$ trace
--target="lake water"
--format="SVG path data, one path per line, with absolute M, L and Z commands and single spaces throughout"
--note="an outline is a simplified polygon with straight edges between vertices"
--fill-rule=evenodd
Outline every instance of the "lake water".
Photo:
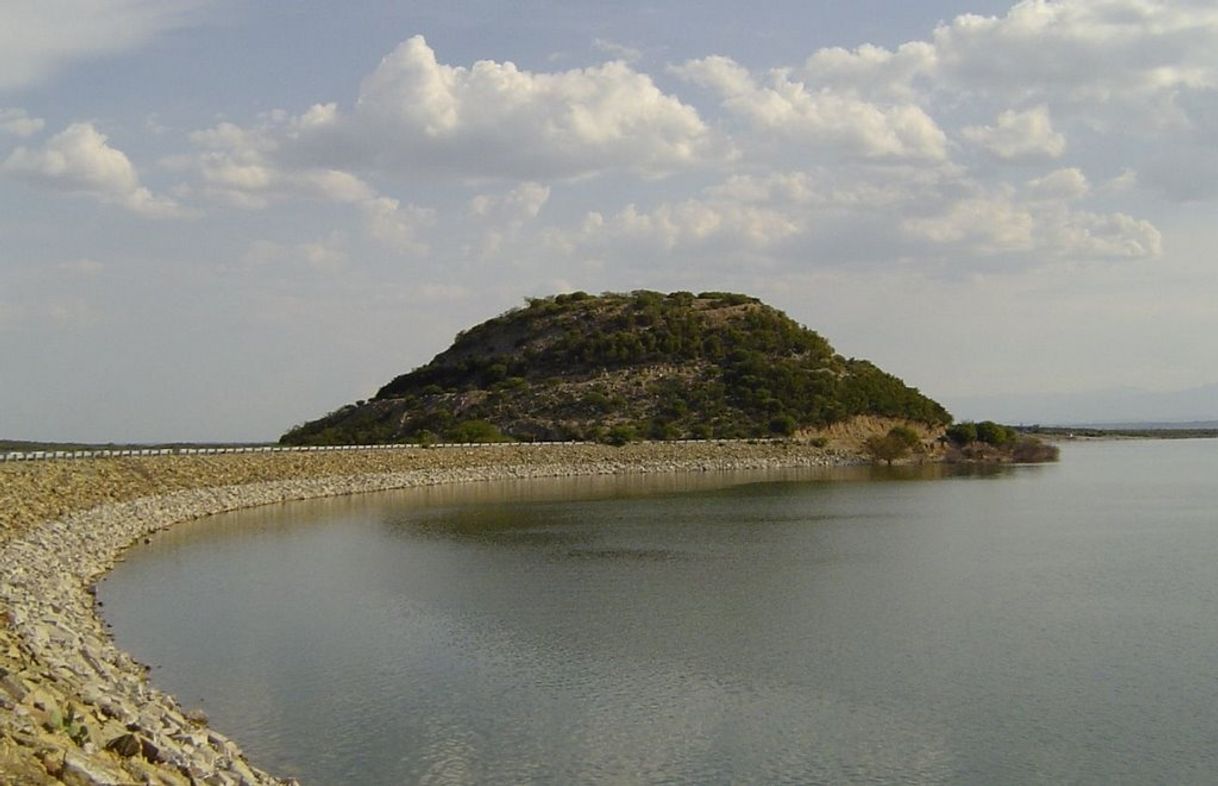
M 257 509 L 181 526 L 135 551 L 98 589 L 119 644 L 153 667 L 152 679 L 241 742 L 254 763 L 310 784 L 839 783 L 1211 783 L 1218 775 L 1218 441 L 1068 443 L 1059 464 L 956 474 L 945 468 L 540 481 L 393 493 Z

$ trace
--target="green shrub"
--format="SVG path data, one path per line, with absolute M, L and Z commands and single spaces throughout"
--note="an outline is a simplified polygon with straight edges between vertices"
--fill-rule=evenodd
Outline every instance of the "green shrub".
M 618 425 L 610 428 L 605 435 L 604 440 L 607 444 L 621 446 L 631 442 L 637 441 L 638 437 L 637 431 L 633 426 L 627 425 Z
M 976 424 L 968 422 L 953 425 L 947 429 L 946 434 L 947 438 L 953 443 L 959 446 L 967 445 L 977 441 L 978 436 Z
M 913 446 L 921 443 L 916 433 L 907 428 L 898 426 L 893 428 L 884 436 L 874 436 L 867 439 L 864 444 L 864 448 L 874 461 L 883 461 L 890 465 L 895 461 L 908 456 Z
M 611 411 L 612 407 L 612 403 L 609 397 L 600 391 L 591 391 L 583 397 L 582 402 L 587 408 L 594 412 L 603 413 Z
M 475 419 L 462 421 L 448 431 L 447 437 L 454 442 L 468 443 L 497 442 L 509 441 L 508 437 L 503 434 L 498 427 L 488 421 Z
M 770 420 L 769 426 L 771 433 L 783 436 L 789 436 L 795 433 L 797 425 L 796 419 L 789 415 L 783 414 L 775 417 Z
M 912 450 L 921 446 L 921 439 L 917 432 L 905 426 L 895 426 L 889 431 L 888 436 L 902 443 L 908 448 Z
M 977 440 L 995 446 L 1003 446 L 1014 442 L 1018 436 L 1014 429 L 987 420 L 976 424 Z

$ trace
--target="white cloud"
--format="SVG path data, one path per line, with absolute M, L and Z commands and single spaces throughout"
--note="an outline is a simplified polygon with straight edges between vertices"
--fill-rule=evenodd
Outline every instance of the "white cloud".
M 1218 85 L 1218 63 L 1213 54 L 1218 34 L 1218 5 L 1199 0 L 1022 0 L 1003 17 L 963 15 L 934 30 L 935 73 L 939 82 L 984 95 L 1000 96 L 1027 104 L 1047 101 L 1058 106 L 1139 108 L 1158 111 L 1132 120 L 1154 124 L 1180 122 L 1181 114 L 1177 100 L 1182 91 Z
M 551 189 L 547 186 L 534 182 L 526 182 L 502 195 L 478 194 L 469 201 L 469 212 L 473 215 L 484 217 L 497 217 L 514 222 L 535 219 L 549 198 Z
M 5 0 L 0 6 L 0 91 L 23 88 L 41 82 L 73 61 L 135 49 L 161 33 L 196 23 L 209 0 Z
M 191 133 L 191 141 L 203 150 L 192 160 L 187 158 L 182 164 L 196 168 L 203 182 L 205 194 L 226 204 L 247 209 L 261 209 L 276 201 L 297 198 L 310 198 L 342 203 L 360 203 L 377 197 L 375 190 L 360 178 L 340 169 L 321 167 L 284 167 L 276 161 L 275 154 L 281 146 L 280 136 L 285 134 L 282 121 L 278 126 L 269 124 L 253 129 L 242 128 L 232 123 L 222 123 L 213 128 Z M 288 121 L 292 127 L 299 128 L 326 124 L 318 118 L 327 111 L 327 107 L 314 107 L 301 118 Z
M 212 198 L 233 207 L 254 210 L 263 209 L 274 203 L 298 199 L 313 199 L 354 206 L 362 216 L 364 230 L 372 239 L 393 250 L 408 255 L 426 254 L 430 246 L 420 238 L 424 231 L 436 222 L 435 210 L 410 204 L 404 205 L 394 198 L 382 194 L 358 176 L 340 169 L 281 161 L 279 155 L 283 147 L 311 130 L 328 128 L 335 122 L 336 110 L 334 104 L 316 105 L 299 117 L 292 117 L 282 112 L 271 112 L 257 128 L 244 128 L 228 123 L 193 133 L 190 138 L 202 150 L 195 157 L 171 161 L 172 165 L 194 167 L 202 179 L 204 192 Z
M 367 203 L 378 195 L 359 175 L 373 175 L 379 180 L 416 181 L 420 174 L 443 179 L 536 181 L 583 177 L 610 171 L 657 177 L 673 171 L 707 165 L 728 152 L 691 107 L 660 91 L 650 77 L 619 61 L 589 68 L 549 73 L 525 72 L 509 62 L 479 61 L 469 67 L 442 65 L 421 35 L 401 43 L 363 81 L 352 109 L 343 112 L 336 103 L 318 103 L 296 117 L 279 109 L 262 116 L 256 125 L 245 127 L 226 122 L 190 135 L 200 152 L 193 159 L 205 193 L 230 205 L 259 209 L 279 199 L 310 195 L 342 202 Z M 371 215 L 382 214 L 376 205 L 366 208 Z
M 1121 194 L 1126 193 L 1137 187 L 1139 180 L 1137 172 L 1130 168 L 1126 168 L 1118 175 L 1112 178 L 1101 186 L 1102 191 L 1109 194 Z
M 1086 259 L 1153 258 L 1162 255 L 1162 235 L 1152 223 L 1121 213 L 1101 214 L 1084 211 L 1062 213 L 1058 222 L 1049 224 L 1046 230 L 1055 234 L 1046 245 L 1056 249 L 1057 256 L 1069 256 Z
M 1028 190 L 1033 197 L 1044 199 L 1071 201 L 1080 199 L 1089 194 L 1091 189 L 1090 184 L 1084 173 L 1078 168 L 1071 167 L 1055 170 L 1042 177 L 1034 179 L 1028 182 Z
M 0 108 L 0 131 L 22 137 L 27 137 L 41 130 L 45 124 L 41 118 L 31 117 L 26 110 L 19 108 Z
M 1005 195 L 971 197 L 954 202 L 939 214 L 930 217 L 906 219 L 903 223 L 906 232 L 913 238 L 924 240 L 939 246 L 949 246 L 968 250 L 972 254 L 990 255 L 1002 253 L 1031 252 L 1035 246 L 1034 235 L 1037 223 L 1032 215 Z
M 1041 105 L 1022 112 L 1007 110 L 999 115 L 994 126 L 969 126 L 962 129 L 962 137 L 982 147 L 1002 159 L 1043 158 L 1058 158 L 1066 151 L 1066 138 L 1053 129 L 1048 108 Z
M 639 49 L 627 46 L 616 42 L 601 38 L 595 38 L 593 41 L 593 49 L 610 55 L 616 59 L 629 63 L 634 63 L 641 59 L 642 53 Z
M 427 253 L 429 246 L 419 238 L 421 232 L 435 223 L 435 211 L 413 205 L 402 205 L 398 200 L 388 197 L 379 197 L 365 202 L 361 205 L 370 234 L 377 240 L 394 249 L 403 253 L 417 255 Z
M 484 225 L 478 255 L 486 259 L 498 253 L 505 243 L 518 237 L 526 225 L 535 220 L 550 197 L 551 188 L 535 182 L 526 182 L 501 195 L 489 194 L 478 194 L 469 200 L 467 213 Z
M 610 260 L 629 267 L 662 265 L 697 258 L 700 269 L 726 265 L 739 265 L 742 260 L 785 262 L 786 245 L 806 235 L 818 219 L 816 208 L 826 197 L 813 191 L 813 178 L 805 172 L 761 177 L 735 175 L 692 198 L 661 202 L 647 209 L 632 203 L 609 215 L 596 211 L 588 212 L 579 226 L 566 230 L 551 229 L 544 234 L 544 245 L 560 254 Z
M 1045 259 L 1082 260 L 1158 257 L 1162 251 L 1162 235 L 1152 223 L 1120 213 L 1103 214 L 1069 208 L 1062 199 L 1039 200 L 1054 189 L 1074 189 L 1063 198 L 1074 200 L 1086 179 L 1076 170 L 1060 170 L 1030 185 L 1034 198 L 1026 201 L 1009 188 L 1000 188 L 948 202 L 931 215 L 905 219 L 901 226 L 910 240 L 929 243 L 932 251 L 983 257 L 1018 254 L 1031 263 L 1044 263 Z
M 567 229 L 550 228 L 541 235 L 545 247 L 567 259 L 599 259 L 608 267 L 638 267 L 640 261 L 685 270 L 694 261 L 699 272 L 744 264 L 750 269 L 772 271 L 777 275 L 800 270 L 856 267 L 873 268 L 917 262 L 939 271 L 1008 270 L 1082 260 L 1111 260 L 1158 257 L 1162 250 L 1161 234 L 1153 224 L 1119 212 L 1103 213 L 1083 207 L 1092 190 L 1086 176 L 1077 168 L 1057 169 L 1018 187 L 985 185 L 962 172 L 929 172 L 916 168 L 856 168 L 847 172 L 826 166 L 817 170 L 763 175 L 734 175 L 693 198 L 664 201 L 647 208 L 632 203 L 613 213 L 589 211 L 580 226 Z
M 652 176 L 700 164 L 721 154 L 695 109 L 662 92 L 650 77 L 619 61 L 588 68 L 549 73 L 526 72 L 510 62 L 479 61 L 468 67 L 442 65 L 421 35 L 403 42 L 363 81 L 353 114 L 336 119 L 333 141 L 349 155 L 369 158 L 368 165 L 389 166 L 404 172 L 432 169 L 477 177 L 559 178 L 588 175 L 615 168 Z
M 359 178 L 347 172 L 334 169 L 311 169 L 292 175 L 289 180 L 304 192 L 313 194 L 331 201 L 341 203 L 356 203 L 365 201 L 374 197 L 375 193 L 371 187 Z
M 781 200 L 794 203 L 805 203 L 813 200 L 812 179 L 807 172 L 789 172 L 763 176 L 747 175 L 731 175 L 722 183 L 709 187 L 705 193 L 717 198 L 745 203 L 769 202 L 775 200 Z
M 863 45 L 854 50 L 832 47 L 819 50 L 807 59 L 798 73 L 810 85 L 854 92 L 860 95 L 886 97 L 908 101 L 916 101 L 918 97 L 914 82 L 926 77 L 933 72 L 937 57 L 934 46 L 926 42 L 916 41 L 903 44 L 894 51 L 870 44 Z
M 686 251 L 702 248 L 711 243 L 720 248 L 742 245 L 751 248 L 762 248 L 777 243 L 799 232 L 801 228 L 797 220 L 779 210 L 727 202 L 717 203 L 699 199 L 690 199 L 672 203 L 664 203 L 645 213 L 631 205 L 603 222 L 598 214 L 591 214 L 591 221 L 584 226 L 596 225 L 596 231 L 632 241 L 638 241 L 669 251 L 679 247 Z
M 880 104 L 861 99 L 851 92 L 825 88 L 813 90 L 781 68 L 771 71 L 766 85 L 759 83 L 747 69 L 727 57 L 713 56 L 688 62 L 672 69 L 680 76 L 717 93 L 726 112 L 746 120 L 753 129 L 777 135 L 785 144 L 829 146 L 866 158 L 914 158 L 940 160 L 946 158 L 946 136 L 931 117 L 920 107 L 911 103 Z
M 1188 127 L 1195 119 L 1188 96 L 1218 86 L 1218 61 L 1212 55 L 1218 43 L 1218 6 L 1208 0 L 1021 0 L 1002 16 L 961 15 L 938 26 L 926 41 L 911 41 L 891 50 L 868 44 L 853 50 L 831 47 L 814 52 L 796 73 L 809 90 L 847 91 L 869 100 L 903 100 L 923 106 L 939 98 L 947 106 L 985 102 L 996 108 L 1047 104 L 1056 116 L 1075 115 L 1091 126 Z
M 185 212 L 177 203 L 166 197 L 155 195 L 141 184 L 135 168 L 123 152 L 109 145 L 107 137 L 89 123 L 75 123 L 50 139 L 40 150 L 18 146 L 0 166 L 0 172 L 39 186 L 89 196 L 106 203 L 120 205 L 138 214 L 154 218 L 183 216 Z

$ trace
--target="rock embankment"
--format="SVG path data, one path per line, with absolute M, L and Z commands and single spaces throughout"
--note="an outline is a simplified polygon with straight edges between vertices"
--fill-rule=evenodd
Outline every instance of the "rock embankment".
M 211 728 L 201 713 L 191 712 L 149 684 L 144 667 L 113 645 L 95 611 L 90 588 L 130 544 L 179 522 L 236 509 L 300 499 L 456 482 L 583 475 L 782 468 L 848 463 L 855 457 L 796 443 L 658 444 L 612 448 L 594 445 L 536 447 L 523 445 L 447 450 L 376 450 L 330 453 L 169 456 L 0 465 L 0 689 L 0 784 L 116 785 L 121 784 L 204 784 L 222 786 L 288 783 L 252 767 L 235 743 Z

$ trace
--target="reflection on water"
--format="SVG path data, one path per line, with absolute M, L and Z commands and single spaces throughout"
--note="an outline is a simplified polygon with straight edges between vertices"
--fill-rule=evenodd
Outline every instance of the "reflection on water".
M 1212 668 L 1218 593 L 1212 569 L 1218 554 L 1218 442 L 1071 445 L 1059 466 L 976 469 L 939 466 L 583 479 L 439 487 L 252 510 L 180 527 L 138 550 L 100 589 L 120 644 L 158 667 L 152 678 L 190 705 L 202 704 L 219 727 L 237 737 L 258 763 L 313 783 L 776 783 L 1205 782 L 1218 764 L 1218 680 Z

